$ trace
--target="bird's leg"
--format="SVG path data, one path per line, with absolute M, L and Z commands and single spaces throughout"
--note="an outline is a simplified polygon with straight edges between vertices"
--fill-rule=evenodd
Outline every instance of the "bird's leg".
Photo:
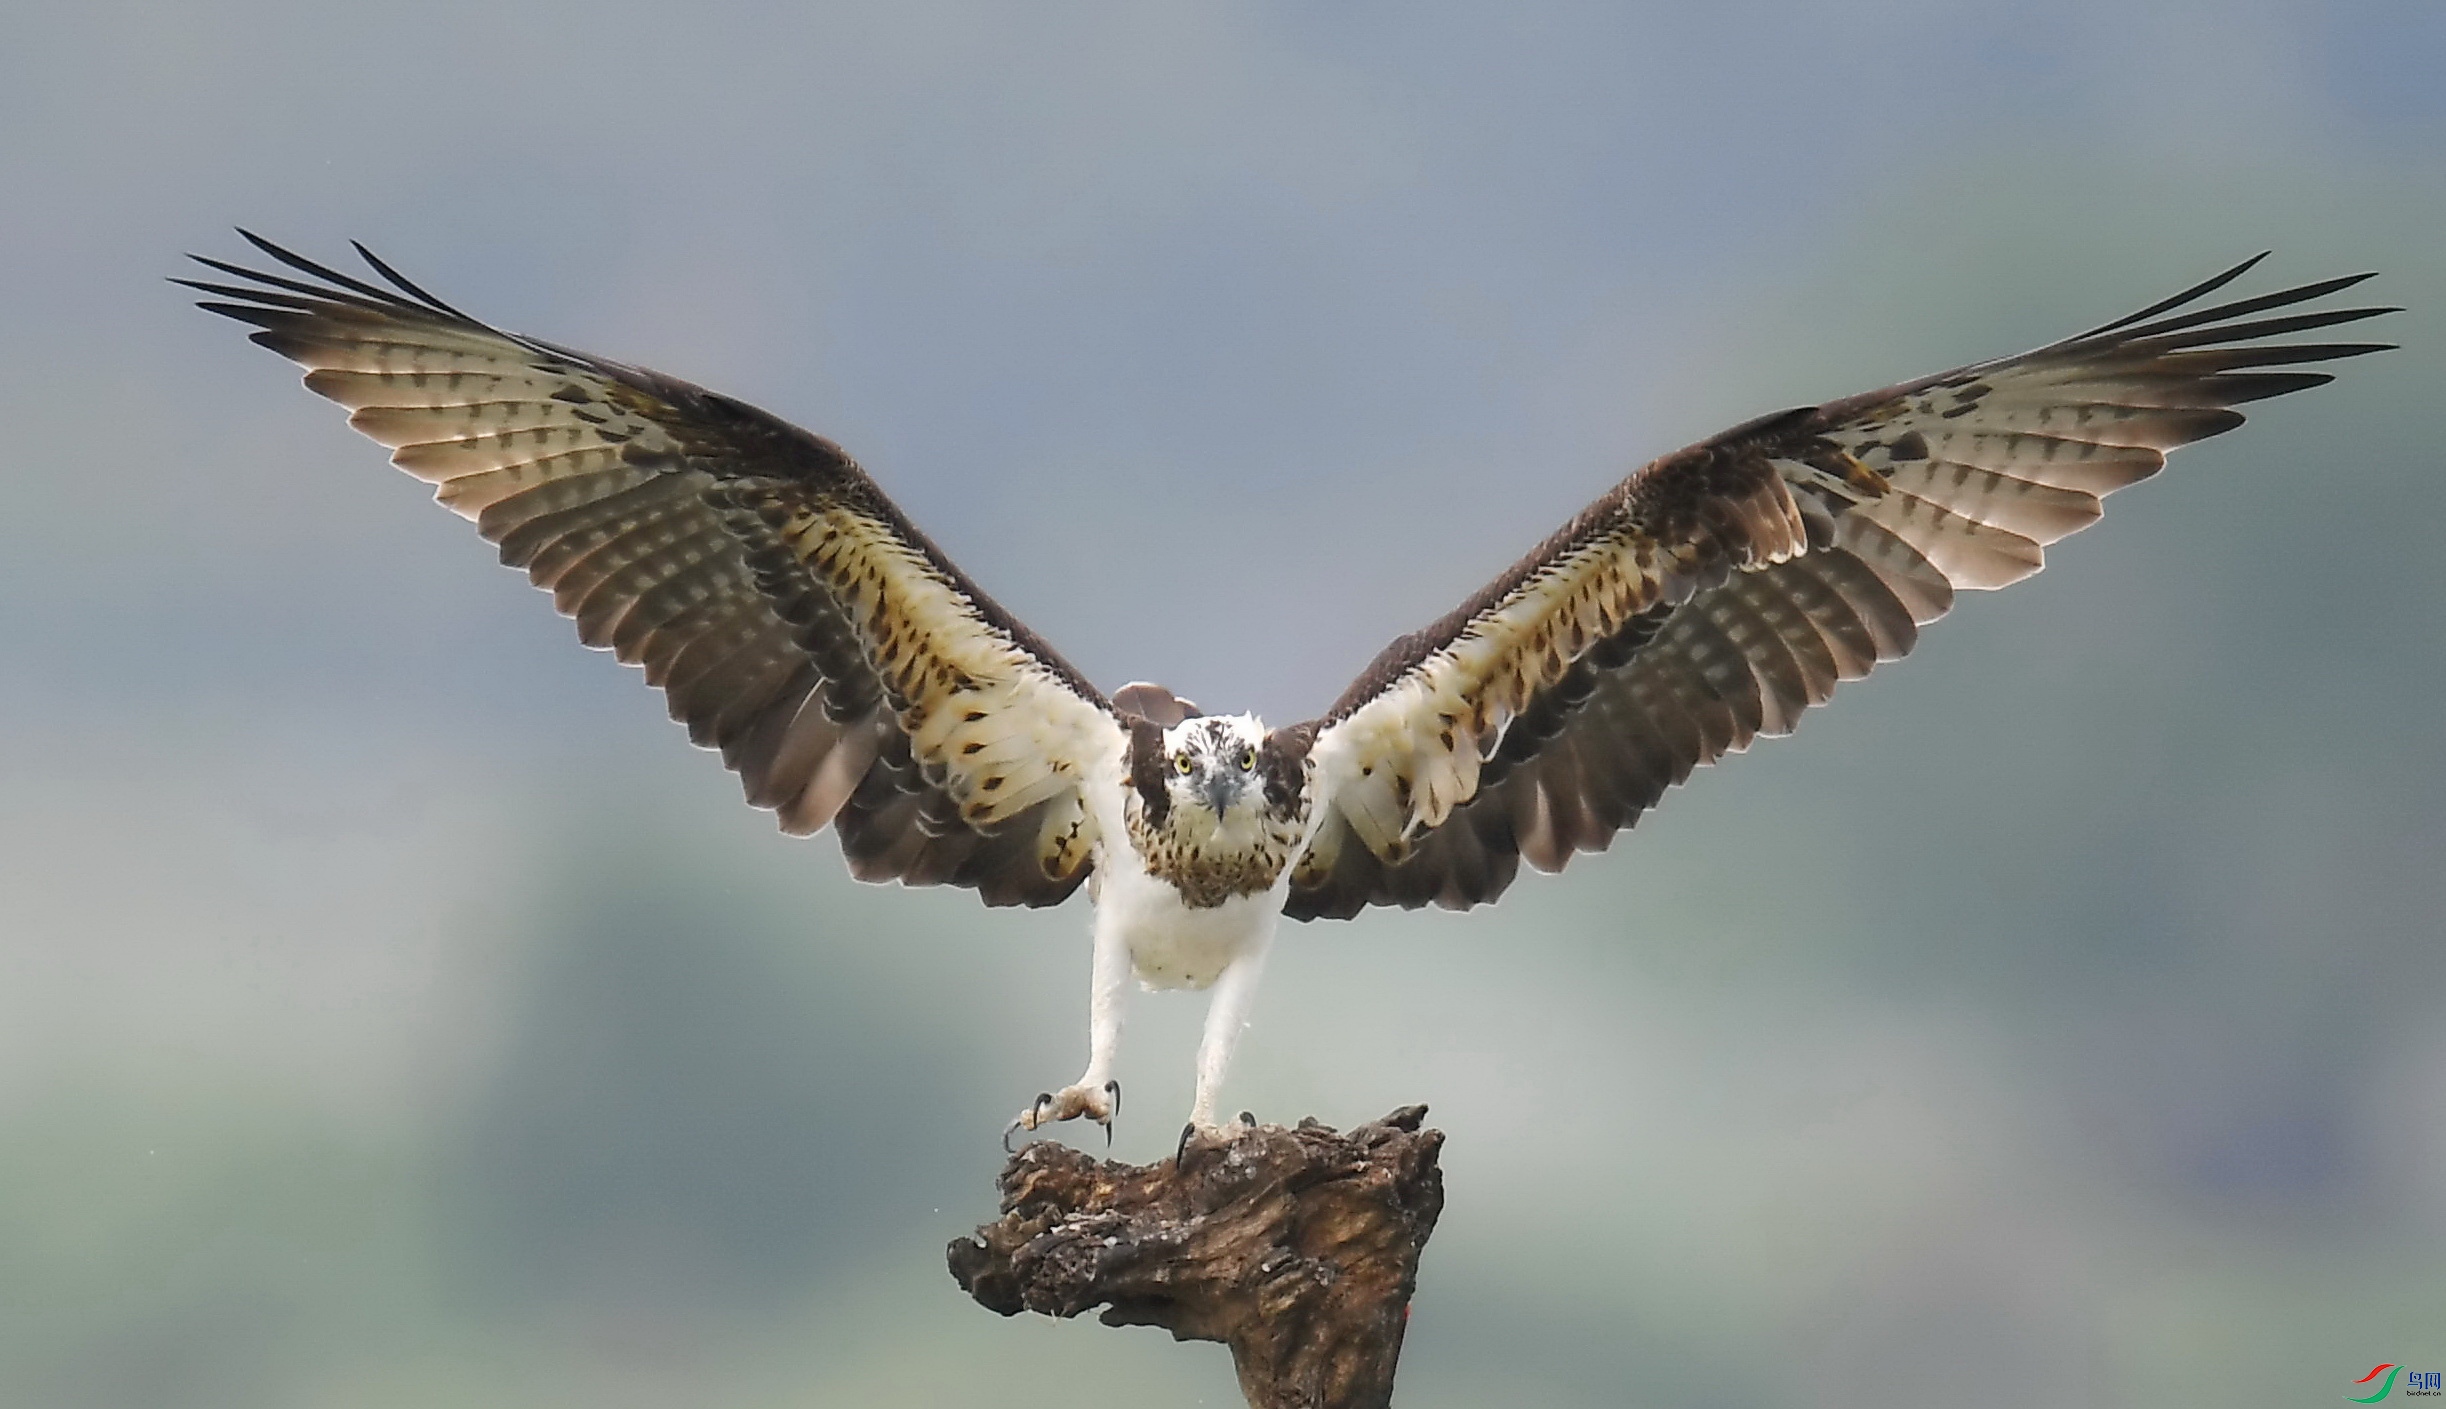
M 1244 1028 L 1272 938 L 1270 933 L 1258 935 L 1227 965 L 1215 983 L 1197 1059 L 1196 1087 L 1189 1125 L 1196 1130 L 1212 1130 L 1215 1099 L 1239 1036 Z
M 1118 926 L 1100 922 L 1096 925 L 1091 976 L 1090 1051 L 1088 1066 L 1077 1082 L 1059 1092 L 1043 1093 L 1006 1128 L 1005 1144 L 1013 1133 L 1085 1115 L 1104 1127 L 1109 1144 L 1112 1122 L 1120 1109 L 1120 1086 L 1111 1074 L 1121 1028 L 1123 1002 L 1132 967 L 1127 943 Z

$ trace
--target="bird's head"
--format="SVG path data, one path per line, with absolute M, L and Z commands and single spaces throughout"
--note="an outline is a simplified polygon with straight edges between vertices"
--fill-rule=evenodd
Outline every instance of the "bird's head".
M 1189 717 L 1161 732 L 1157 754 L 1134 769 L 1143 783 L 1159 776 L 1170 814 L 1184 821 L 1197 817 L 1214 826 L 1253 817 L 1263 801 L 1264 789 L 1258 770 L 1260 749 L 1267 735 L 1263 724 L 1252 715 L 1202 716 Z

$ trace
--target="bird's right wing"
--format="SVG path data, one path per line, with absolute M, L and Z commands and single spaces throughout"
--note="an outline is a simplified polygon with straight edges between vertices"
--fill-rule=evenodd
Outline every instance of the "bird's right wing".
M 307 387 L 351 409 L 351 422 L 477 528 L 575 620 L 581 640 L 642 667 L 696 743 L 719 750 L 755 805 L 774 809 L 790 833 L 836 825 L 853 873 L 864 879 L 974 886 L 989 904 L 1055 904 L 1085 878 L 1095 838 L 1082 781 L 1120 756 L 1125 737 L 1108 704 L 1081 675 L 965 578 L 838 446 L 730 398 L 670 378 L 488 327 L 431 297 L 360 248 L 385 288 L 325 268 L 249 235 L 259 250 L 303 278 L 201 260 L 240 284 L 181 281 L 212 296 L 201 306 L 257 327 L 253 340 L 308 368 Z

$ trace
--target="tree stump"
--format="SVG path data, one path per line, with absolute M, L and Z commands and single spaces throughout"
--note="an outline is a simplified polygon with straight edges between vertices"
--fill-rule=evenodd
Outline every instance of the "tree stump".
M 1102 1304 L 1104 1325 L 1161 1325 L 1179 1339 L 1217 1340 L 1230 1346 L 1243 1394 L 1253 1409 L 1382 1409 L 1388 1405 L 1421 1253 L 1442 1208 L 1441 1132 L 1420 1129 L 1426 1107 L 1410 1105 L 1343 1135 L 1309 1118 L 1296 1127 L 1245 1125 L 1186 1139 L 1177 1157 L 1141 1167 L 1102 1161 L 1060 1143 L 1031 1143 L 1011 1159 L 999 1177 L 1002 1217 L 948 1246 L 951 1275 L 981 1304 L 1005 1317 L 1026 1310 L 1068 1318 Z

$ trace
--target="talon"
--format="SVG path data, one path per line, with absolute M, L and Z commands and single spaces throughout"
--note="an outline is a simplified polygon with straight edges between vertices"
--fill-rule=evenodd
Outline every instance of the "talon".
M 1176 1147 L 1175 1160 L 1176 1172 L 1185 1161 L 1186 1150 L 1197 1129 L 1196 1124 L 1192 1122 L 1184 1125 Z
M 1002 1137 L 1002 1146 L 1007 1154 L 1017 1153 L 1011 1143 L 1011 1136 L 1024 1128 L 1024 1118 L 1015 1120 L 1004 1130 Z
M 1238 1121 L 1241 1126 L 1252 1129 L 1256 1126 L 1257 1122 L 1252 1112 L 1244 1110 L 1238 1115 Z
M 1023 1108 L 1014 1124 L 1016 1129 L 1038 1131 L 1056 1123 L 1086 1117 L 1104 1128 L 1108 1150 L 1112 1141 L 1114 1119 L 1120 1104 L 1120 1082 L 1107 1079 L 1099 1085 L 1074 1084 L 1055 1092 L 1040 1092 L 1027 1107 Z

